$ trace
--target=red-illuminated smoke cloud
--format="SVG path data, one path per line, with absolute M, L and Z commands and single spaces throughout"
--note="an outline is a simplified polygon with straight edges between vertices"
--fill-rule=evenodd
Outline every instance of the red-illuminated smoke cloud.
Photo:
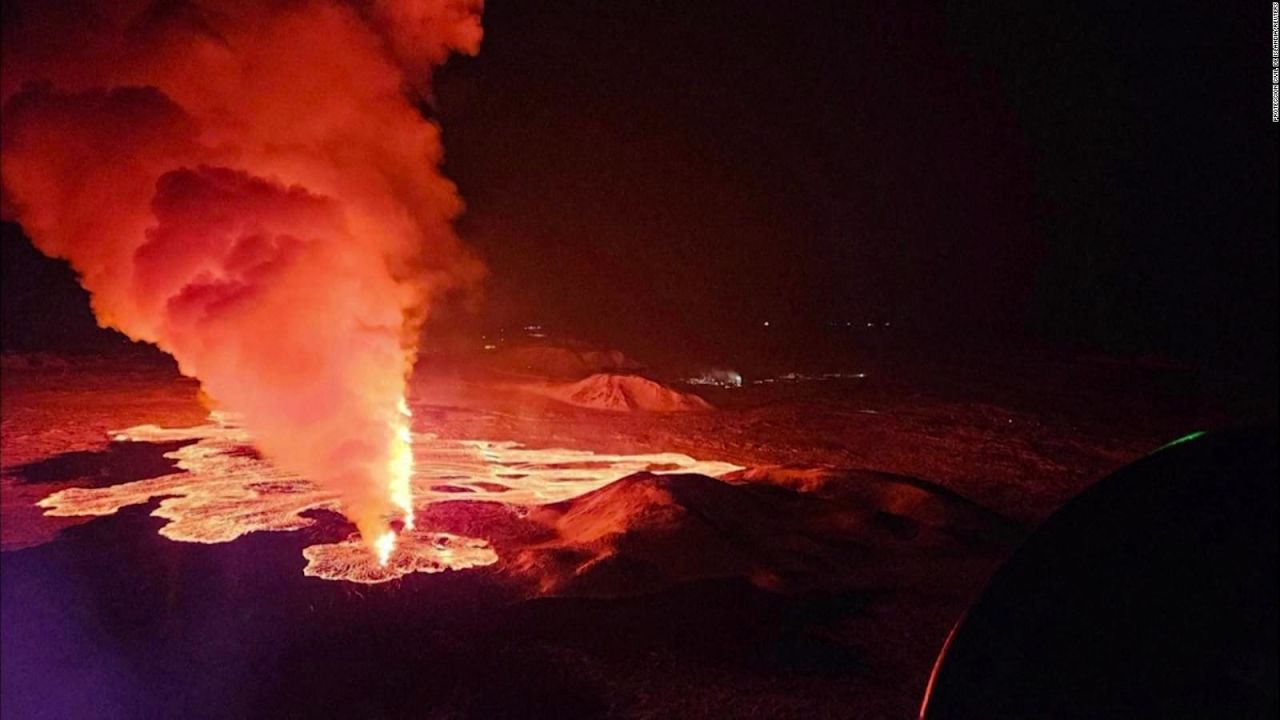
M 53 3 L 37 1 L 5 6 L 2 152 L 5 207 L 44 253 L 70 260 L 89 292 L 99 322 L 168 351 L 223 407 L 240 412 L 262 450 L 280 465 L 341 491 L 345 508 L 368 539 L 383 533 L 396 510 L 387 471 L 397 460 L 397 410 L 428 304 L 439 293 L 473 282 L 483 270 L 455 239 L 450 222 L 462 207 L 452 184 L 440 174 L 441 133 L 414 105 L 430 91 L 430 71 L 452 52 L 475 53 L 481 38 L 478 0 L 385 1 L 255 0 Z

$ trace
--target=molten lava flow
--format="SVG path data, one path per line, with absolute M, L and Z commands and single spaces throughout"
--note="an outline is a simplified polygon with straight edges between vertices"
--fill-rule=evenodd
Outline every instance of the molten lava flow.
M 462 208 L 453 184 L 441 174 L 440 128 L 418 110 L 430 91 L 431 70 L 454 52 L 476 53 L 481 37 L 479 0 L 292 0 L 288 2 L 87 0 L 71 4 L 41 0 L 6 0 L 0 87 L 3 105 L 0 145 L 5 214 L 19 222 L 41 252 L 70 261 L 89 294 L 98 322 L 169 352 L 216 405 L 238 413 L 258 449 L 275 464 L 324 488 L 359 529 L 369 551 L 391 557 L 397 520 L 409 531 L 414 525 L 405 375 L 412 367 L 431 298 L 476 282 L 484 270 L 453 234 L 452 221 Z
M 368 552 L 355 537 L 342 542 L 309 546 L 302 552 L 308 562 L 302 573 L 307 576 L 365 584 L 375 584 L 392 580 L 414 572 L 433 573 L 492 565 L 499 559 L 486 541 L 444 533 L 405 532 L 401 535 L 404 545 L 394 556 L 374 564 L 368 562 Z
M 525 507 L 568 501 L 638 472 L 674 472 L 722 475 L 742 468 L 728 463 L 698 460 L 678 453 L 615 455 L 580 450 L 527 448 L 517 443 L 474 440 L 445 440 L 429 434 L 409 434 L 407 406 L 397 413 L 406 434 L 400 436 L 408 456 L 398 456 L 396 478 L 403 478 L 404 487 L 396 493 L 410 505 L 403 513 L 405 524 L 399 535 L 389 528 L 374 538 L 371 548 L 357 536 L 305 548 L 307 576 L 364 583 L 384 582 L 415 572 L 434 572 L 490 565 L 499 559 L 486 540 L 424 531 L 412 527 L 413 510 L 435 502 L 482 501 Z M 183 542 L 224 543 L 251 532 L 296 530 L 316 525 L 309 512 L 342 510 L 342 495 L 338 490 L 294 475 L 249 452 L 251 438 L 236 416 L 215 411 L 210 424 L 189 428 L 170 429 L 147 425 L 114 432 L 113 441 L 160 443 L 186 440 L 193 442 L 165 455 L 177 462 L 178 473 L 99 488 L 70 488 L 53 493 L 39 502 L 49 516 L 103 516 L 162 497 L 152 515 L 169 521 L 158 531 L 166 538 Z

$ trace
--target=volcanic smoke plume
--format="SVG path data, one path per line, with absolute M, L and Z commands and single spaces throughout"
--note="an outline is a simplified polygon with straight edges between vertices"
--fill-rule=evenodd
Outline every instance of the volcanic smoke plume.
M 391 519 L 413 520 L 408 480 L 411 461 L 403 392 L 430 299 L 476 280 L 484 270 L 458 243 L 450 222 L 462 207 L 453 185 L 438 172 L 442 156 L 439 127 L 423 118 L 415 103 L 429 99 L 430 71 L 453 51 L 474 54 L 481 39 L 479 0 L 139 0 L 68 2 L 33 1 L 4 4 L 2 153 L 5 214 L 19 221 L 43 253 L 69 260 L 89 292 L 98 322 L 168 351 L 221 407 L 239 412 L 262 451 L 280 466 L 339 492 L 344 509 L 369 543 L 389 552 Z

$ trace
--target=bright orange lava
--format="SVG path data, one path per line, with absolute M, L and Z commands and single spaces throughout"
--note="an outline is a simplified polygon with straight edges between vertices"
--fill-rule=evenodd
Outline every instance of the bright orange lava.
M 379 538 L 374 553 L 354 535 L 340 542 L 305 547 L 307 576 L 364 583 L 384 582 L 414 572 L 435 572 L 494 564 L 499 558 L 485 540 L 422 531 L 411 526 L 413 510 L 432 503 L 465 500 L 532 506 L 570 500 L 638 471 L 675 472 L 721 475 L 742 468 L 728 463 L 698 460 L 678 453 L 615 455 L 563 449 L 531 449 L 512 442 L 440 439 L 430 434 L 411 434 L 412 454 L 398 462 L 407 470 L 405 488 L 399 491 L 406 522 L 399 537 Z M 256 531 L 294 531 L 316 523 L 302 513 L 320 508 L 340 513 L 338 496 L 304 479 L 284 473 L 254 454 L 250 437 L 231 416 L 213 412 L 210 424 L 173 430 L 146 424 L 113 433 L 115 441 L 153 442 L 195 441 L 165 456 L 177 462 L 178 473 L 100 488 L 70 488 L 52 494 L 38 502 L 48 516 L 102 516 L 162 496 L 152 515 L 169 520 L 158 532 L 172 541 L 222 543 Z
M 403 395 L 398 401 L 396 418 L 393 424 L 393 444 L 388 469 L 389 480 L 388 489 L 392 503 L 401 510 L 404 530 L 411 531 L 415 528 L 415 512 L 413 504 L 412 480 L 414 464 L 411 429 L 409 424 L 412 414 Z M 373 540 L 372 545 L 377 555 L 380 566 L 386 567 L 397 545 L 397 536 L 394 530 L 389 529 Z
M 371 562 L 368 549 L 356 533 L 339 543 L 313 545 L 303 549 L 303 555 L 308 561 L 303 574 L 324 579 L 373 584 L 389 581 L 414 572 L 433 573 L 491 565 L 497 562 L 498 557 L 486 541 L 444 533 L 430 533 L 406 530 L 399 535 L 396 552 L 375 563 Z

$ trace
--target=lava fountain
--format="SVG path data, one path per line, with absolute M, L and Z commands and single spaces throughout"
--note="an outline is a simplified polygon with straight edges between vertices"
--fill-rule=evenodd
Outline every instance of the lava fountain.
M 74 4 L 18 0 L 5 3 L 0 144 L 5 215 L 19 222 L 41 252 L 68 260 L 89 292 L 98 322 L 168 352 L 218 406 L 238 413 L 260 451 L 274 463 L 333 492 L 365 543 L 385 565 L 396 548 L 395 522 L 413 530 L 412 447 L 405 393 L 423 321 L 433 297 L 474 284 L 484 270 L 453 233 L 452 221 L 462 207 L 454 186 L 439 171 L 442 153 L 439 128 L 418 109 L 430 92 L 431 71 L 453 52 L 476 53 L 481 37 L 479 0 L 299 0 L 290 2 L 97 0 Z

